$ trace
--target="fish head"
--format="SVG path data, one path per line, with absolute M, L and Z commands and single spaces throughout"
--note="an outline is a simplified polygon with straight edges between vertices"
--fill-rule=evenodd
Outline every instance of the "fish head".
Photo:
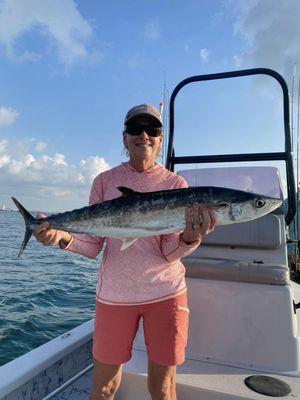
M 237 223 L 249 221 L 254 220 L 263 216 L 273 211 L 282 205 L 281 199 L 260 195 L 253 193 L 249 193 L 249 198 L 242 202 L 232 202 L 230 205 L 230 213 L 233 221 L 233 223 Z
M 250 192 L 243 191 L 229 188 L 218 187 L 214 187 L 200 187 L 194 188 L 193 195 L 197 202 L 211 209 L 215 215 L 217 225 L 224 225 L 249 221 L 254 220 L 271 212 L 280 207 L 282 203 L 281 199 Z

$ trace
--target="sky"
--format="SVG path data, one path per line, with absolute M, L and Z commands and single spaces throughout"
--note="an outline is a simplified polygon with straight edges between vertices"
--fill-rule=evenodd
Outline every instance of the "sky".
M 92 0 L 0 0 L 0 206 L 13 207 L 11 196 L 15 197 L 30 210 L 61 211 L 86 205 L 91 184 L 96 175 L 126 160 L 121 142 L 124 117 L 128 109 L 137 104 L 150 103 L 157 107 L 165 99 L 165 138 L 167 134 L 168 122 L 167 117 L 168 99 L 176 85 L 189 76 L 260 67 L 272 68 L 281 73 L 289 85 L 290 95 L 294 97 L 292 126 L 295 135 L 297 126 L 297 91 L 300 73 L 300 0 L 188 0 L 184 2 L 177 0 L 114 0 L 107 2 Z M 175 108 L 175 155 L 198 155 L 272 151 L 282 151 L 284 147 L 281 92 L 277 83 L 268 77 L 251 77 L 189 85 L 177 97 Z

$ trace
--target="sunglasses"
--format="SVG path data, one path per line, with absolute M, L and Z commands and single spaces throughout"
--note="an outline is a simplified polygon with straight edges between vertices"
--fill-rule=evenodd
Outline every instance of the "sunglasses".
M 153 137 L 157 137 L 161 135 L 162 133 L 162 128 L 160 127 L 149 126 L 133 125 L 127 125 L 129 126 L 125 126 L 125 128 L 124 132 L 133 136 L 138 136 L 144 131 L 146 132 L 148 136 Z

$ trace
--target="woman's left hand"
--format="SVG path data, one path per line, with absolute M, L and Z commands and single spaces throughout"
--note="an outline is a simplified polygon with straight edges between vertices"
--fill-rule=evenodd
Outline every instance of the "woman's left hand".
M 198 241 L 201 241 L 203 236 L 207 235 L 215 229 L 216 223 L 216 218 L 214 212 L 207 207 L 201 206 L 197 203 L 193 203 L 192 207 L 187 207 L 185 212 L 185 216 L 186 226 L 180 237 L 186 244 L 191 244 Z

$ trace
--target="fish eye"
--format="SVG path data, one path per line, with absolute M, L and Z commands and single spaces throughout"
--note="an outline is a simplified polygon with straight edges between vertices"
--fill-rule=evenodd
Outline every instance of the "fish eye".
M 256 208 L 261 208 L 265 205 L 265 201 L 263 199 L 260 199 L 256 200 L 255 204 Z
M 229 206 L 229 203 L 224 202 L 220 202 L 218 205 L 219 207 L 224 208 Z

